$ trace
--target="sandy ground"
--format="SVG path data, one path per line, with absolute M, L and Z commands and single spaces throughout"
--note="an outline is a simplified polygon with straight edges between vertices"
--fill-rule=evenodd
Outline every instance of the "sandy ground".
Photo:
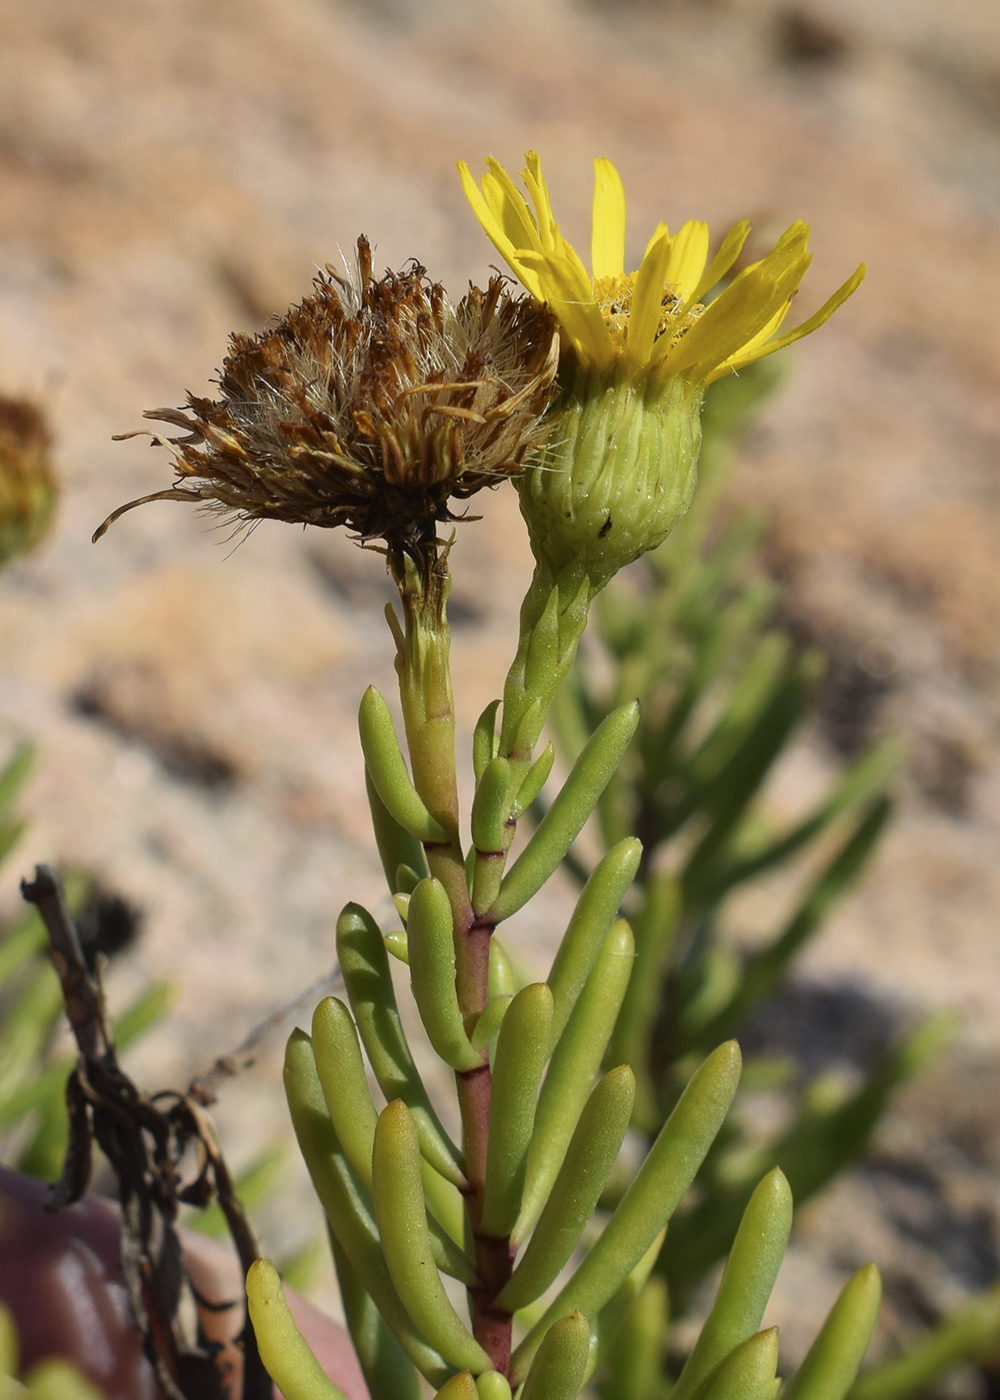
M 962 1053 L 990 1063 L 1000 1052 L 1000 747 L 997 734 L 1000 452 L 1000 10 L 987 0 L 950 4 L 816 0 L 806 8 L 745 0 L 430 4 L 320 0 L 130 1 L 0 0 L 0 387 L 43 400 L 55 427 L 64 494 L 55 537 L 0 586 L 0 736 L 36 736 L 43 755 L 26 803 L 33 825 L 0 890 L 12 907 L 18 879 L 38 858 L 85 866 L 145 910 L 145 936 L 114 970 L 110 994 L 120 1004 L 155 975 L 176 983 L 176 1010 L 131 1059 L 147 1084 L 182 1083 L 331 968 L 333 919 L 346 898 L 380 903 L 381 879 L 366 830 L 353 712 L 365 683 L 391 688 L 381 563 L 340 538 L 267 524 L 236 550 L 189 510 L 158 504 L 131 515 L 94 547 L 91 529 L 121 501 L 168 484 L 165 456 L 110 436 L 140 425 L 141 411 L 207 389 L 231 328 L 254 328 L 306 291 L 315 266 L 340 259 L 366 231 L 383 266 L 416 257 L 459 294 L 494 258 L 461 196 L 453 162 L 491 152 L 514 166 L 528 146 L 541 150 L 567 233 L 585 245 L 592 155 L 613 157 L 629 191 L 631 249 L 638 255 L 655 220 L 706 217 L 715 229 L 748 213 L 765 236 L 799 216 L 813 222 L 815 259 L 795 314 L 808 315 L 863 257 L 870 276 L 851 304 L 797 354 L 793 375 L 748 442 L 733 497 L 773 513 L 767 552 L 793 626 L 834 658 L 820 721 L 794 757 L 806 788 L 835 752 L 891 729 L 906 734 L 914 751 L 899 818 L 871 875 L 808 956 L 808 973 L 828 984 L 849 981 L 900 1007 L 954 1006 L 963 1015 Z M 455 559 L 456 681 L 466 727 L 499 687 L 531 562 L 510 493 L 488 499 L 483 522 L 460 529 Z M 227 1091 L 219 1116 L 239 1155 L 283 1129 L 274 1036 L 247 1082 Z M 265 1241 L 276 1250 L 314 1226 L 306 1205 L 296 1215 L 266 1217 Z M 560 916 L 558 891 L 521 933 L 528 956 Z

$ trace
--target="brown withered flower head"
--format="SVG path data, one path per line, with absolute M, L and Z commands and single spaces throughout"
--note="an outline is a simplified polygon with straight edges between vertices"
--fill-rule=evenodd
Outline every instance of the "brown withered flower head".
M 316 278 L 313 293 L 260 335 L 234 334 L 219 380 L 217 400 L 188 395 L 186 409 L 156 409 L 143 415 L 184 430 L 183 437 L 150 436 L 172 449 L 177 478 L 172 487 L 121 507 L 95 533 L 96 540 L 122 512 L 150 500 L 194 500 L 245 523 L 265 518 L 327 527 L 345 525 L 363 543 L 381 538 L 397 564 L 407 555 L 426 569 L 435 553 L 438 523 L 457 520 L 451 504 L 520 471 L 525 456 L 540 439 L 540 419 L 552 400 L 558 359 L 557 325 L 548 311 L 528 298 L 511 298 L 499 276 L 483 291 L 474 286 L 457 306 L 419 264 L 374 279 L 370 246 L 363 236 L 358 242 L 357 281 L 327 271 Z

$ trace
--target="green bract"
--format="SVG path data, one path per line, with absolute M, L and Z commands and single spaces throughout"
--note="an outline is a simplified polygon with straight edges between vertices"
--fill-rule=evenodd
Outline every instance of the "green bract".
M 622 568 L 661 543 L 689 506 L 697 479 L 702 389 L 679 377 L 673 379 L 608 377 L 580 368 L 561 400 L 562 413 L 536 462 L 516 482 L 535 557 L 555 577 L 587 577 L 593 594 Z

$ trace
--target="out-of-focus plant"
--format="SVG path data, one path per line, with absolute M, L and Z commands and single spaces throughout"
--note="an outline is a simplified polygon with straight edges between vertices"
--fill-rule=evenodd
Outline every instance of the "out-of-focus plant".
M 607 1211 L 598 1206 L 634 1112 L 636 1077 L 626 1063 L 600 1069 L 633 973 L 634 933 L 618 912 L 641 860 L 641 842 L 625 831 L 589 875 L 546 980 L 522 984 L 495 931 L 547 885 L 602 798 L 638 728 L 639 706 L 625 695 L 592 734 L 524 850 L 509 859 L 519 820 L 549 777 L 555 750 L 539 742 L 553 698 L 573 659 L 593 599 L 620 568 L 660 544 L 691 502 L 705 386 L 814 329 L 858 286 L 860 269 L 812 319 L 784 337 L 776 334 L 809 261 L 806 226 L 794 224 L 767 257 L 740 272 L 713 301 L 707 295 L 733 266 L 749 229 L 737 224 L 709 263 L 707 227 L 657 228 L 637 273 L 624 273 L 624 191 L 612 165 L 597 161 L 592 279 L 557 229 L 536 156 L 528 156 L 533 213 L 496 161 L 479 189 L 465 170 L 466 190 L 487 232 L 532 296 L 516 300 L 497 279 L 456 306 L 419 268 L 374 279 L 367 242 L 359 242 L 359 281 L 321 275 L 311 296 L 260 337 L 234 337 L 215 402 L 189 397 L 187 409 L 151 414 L 182 431 L 170 444 L 178 481 L 156 497 L 214 504 L 249 522 L 262 517 L 348 527 L 384 548 L 402 613 L 389 609 L 409 765 L 386 699 L 369 688 L 358 716 L 375 838 L 402 927 L 384 934 L 367 910 L 349 903 L 338 920 L 337 943 L 348 1002 L 327 998 L 287 1047 L 285 1081 L 295 1132 L 327 1215 L 348 1325 L 374 1400 L 418 1400 L 426 1380 L 447 1400 L 573 1400 L 589 1382 L 658 1259 L 667 1226 L 722 1128 L 740 1076 L 740 1051 L 731 1039 L 689 1059 L 687 1080 L 626 1193 Z M 508 476 L 516 483 L 537 563 L 502 701 L 490 705 L 475 728 L 469 840 L 459 806 L 447 611 L 449 541 L 437 538 L 452 503 Z M 747 1203 L 711 1314 L 676 1383 L 677 1400 L 773 1400 L 778 1387 L 776 1332 L 759 1328 L 788 1234 L 792 1195 L 777 1169 L 766 1174 Z M 880 1284 L 871 1266 L 849 1280 L 787 1392 L 793 1400 L 842 1400 L 873 1328 Z M 288 1400 L 339 1400 L 291 1319 L 275 1269 L 258 1259 L 247 1277 L 248 1300 L 262 1359 Z M 446 1128 L 413 1061 L 398 1009 L 389 956 L 408 966 L 410 992 L 434 1052 L 454 1077 L 458 1142 Z
M 841 768 L 813 808 L 793 821 L 776 820 L 767 802 L 767 781 L 810 716 L 824 658 L 799 649 L 777 619 L 778 590 L 752 561 L 765 521 L 748 512 L 720 526 L 720 499 L 741 439 L 781 377 L 770 364 L 757 364 L 711 387 L 705 402 L 699 484 L 691 509 L 665 543 L 600 596 L 586 641 L 552 707 L 551 724 L 562 759 L 570 765 L 624 696 L 638 695 L 642 711 L 635 739 L 596 807 L 598 856 L 633 832 L 644 842 L 642 856 L 625 908 L 636 939 L 636 964 L 606 1056 L 607 1065 L 628 1061 L 637 1075 L 633 1126 L 652 1142 L 677 1102 L 694 1064 L 724 1035 L 737 1034 L 795 969 L 795 962 L 863 872 L 891 813 L 890 785 L 904 752 L 894 740 L 877 742 Z M 634 1305 L 601 1377 L 601 1400 L 656 1400 L 671 1387 L 665 1364 L 670 1331 L 708 1271 L 724 1256 L 762 1173 L 781 1167 L 798 1206 L 862 1154 L 892 1095 L 948 1037 L 952 1019 L 935 1016 L 900 1038 L 881 1065 L 853 1087 L 833 1073 L 807 1081 L 792 1063 L 749 1062 L 743 1080 L 785 1094 L 784 1129 L 768 1141 L 730 1117 L 699 1173 L 697 1202 L 672 1221 L 671 1247 L 661 1252 L 654 1275 Z M 906 1354 L 869 1372 L 851 1393 L 858 1400 L 890 1400 L 915 1391 L 958 1362 L 994 1352 L 1000 1339 L 1000 1306 L 994 1289 L 960 1308 Z M 747 951 L 735 945 L 727 921 L 731 901 L 741 890 L 780 871 L 797 878 L 798 887 L 774 931 Z M 574 849 L 564 863 L 581 887 L 591 877 L 593 864 Z M 624 1175 L 605 1194 L 611 1204 L 628 1185 Z M 547 806 L 538 798 L 532 815 L 543 820 Z
M 50 1181 L 58 1176 L 65 1153 L 68 1132 L 63 1088 L 75 1057 L 57 1049 L 63 1004 L 58 979 L 49 963 L 45 930 L 33 909 L 0 930 L 0 1138 L 20 1169 Z M 51 527 L 58 493 L 51 461 L 51 435 L 43 410 L 29 399 L 0 395 L 0 569 L 8 567 L 41 544 Z M 36 758 L 35 746 L 25 741 L 16 748 L 0 774 L 0 862 L 6 859 L 24 831 L 25 822 L 16 814 L 16 803 Z M 70 904 L 90 935 L 95 956 L 113 921 L 132 918 L 119 900 L 109 903 L 83 873 L 69 873 L 66 883 Z M 170 998 L 167 984 L 155 984 L 137 999 L 115 1025 L 119 1044 L 126 1044 L 164 1016 Z
M 886 786 L 902 755 L 896 741 L 880 741 L 845 765 L 811 809 L 793 821 L 778 821 L 767 802 L 766 784 L 806 719 L 824 666 L 820 654 L 800 651 L 775 619 L 777 588 L 750 562 L 763 522 L 745 514 L 717 533 L 717 500 L 737 438 L 776 378 L 765 363 L 712 386 L 704 410 L 700 485 L 692 509 L 667 541 L 600 597 L 588 641 L 552 706 L 552 724 L 563 759 L 570 764 L 624 695 L 638 695 L 642 713 L 635 739 L 596 807 L 599 844 L 606 852 L 632 832 L 643 841 L 642 857 L 626 907 L 636 938 L 636 964 L 608 1052 L 608 1063 L 629 1062 L 638 1076 L 634 1125 L 653 1137 L 673 1107 L 694 1062 L 722 1037 L 739 1031 L 764 999 L 778 988 L 829 912 L 860 875 L 892 809 Z M 700 1207 L 674 1224 L 668 1274 L 675 1306 L 723 1252 L 760 1172 L 781 1162 L 799 1203 L 859 1152 L 893 1088 L 922 1056 L 934 1034 L 921 1031 L 860 1089 L 839 1099 L 828 1084 L 804 1089 L 783 1139 L 751 1152 L 731 1130 L 705 1166 Z M 733 943 L 726 921 L 733 897 L 760 880 L 788 870 L 798 875 L 798 888 L 774 932 L 745 953 Z M 574 851 L 566 863 L 582 886 L 592 865 Z
M 63 1024 L 63 1000 L 58 979 L 50 963 L 45 928 L 33 908 L 0 932 L 0 1139 L 20 1170 L 53 1182 L 61 1172 L 67 1144 L 66 1081 L 76 1057 L 66 1048 L 61 1050 L 58 1036 Z M 14 815 L 14 805 L 35 757 L 32 745 L 21 745 L 0 775 L 0 858 L 7 855 L 23 829 L 23 822 Z M 125 1046 L 165 1016 L 172 996 L 169 983 L 154 983 L 114 1022 L 117 1045 Z M 88 943 L 95 957 L 99 953 L 102 917 L 107 926 L 107 904 L 87 875 L 70 873 L 66 879 L 67 898 L 85 929 L 94 935 Z
M 101 1395 L 72 1363 L 55 1358 L 38 1362 L 23 1379 L 19 1370 L 18 1337 L 16 1326 L 8 1309 L 0 1302 L 0 1398 L 6 1400 L 102 1400 Z
M 50 461 L 51 436 L 43 412 L 30 400 L 0 395 L 0 569 L 34 549 L 46 535 L 51 525 L 57 497 L 57 489 Z

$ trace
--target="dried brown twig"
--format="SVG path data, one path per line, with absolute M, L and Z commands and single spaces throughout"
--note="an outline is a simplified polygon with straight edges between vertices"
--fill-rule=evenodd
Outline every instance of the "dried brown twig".
M 176 1224 L 180 1204 L 205 1205 L 215 1196 L 224 1214 L 244 1275 L 258 1253 L 253 1234 L 236 1194 L 204 1104 L 211 1098 L 194 1083 L 188 1093 L 165 1092 L 150 1098 L 119 1068 L 99 977 L 87 967 L 74 921 L 55 876 L 45 865 L 36 867 L 34 882 L 22 882 L 22 896 L 37 907 L 49 935 L 51 957 L 62 987 L 68 1017 L 80 1054 L 66 1087 L 70 1134 L 62 1178 L 54 1185 L 48 1208 L 55 1211 L 82 1198 L 91 1178 L 93 1142 L 102 1149 L 117 1177 L 122 1217 L 121 1267 L 132 1318 L 158 1381 L 169 1400 L 226 1400 L 228 1378 L 218 1358 L 220 1347 L 205 1337 L 199 1314 L 200 1299 L 185 1269 Z M 271 1400 L 272 1385 L 260 1361 L 249 1316 L 245 1312 L 240 1341 L 244 1353 L 242 1400 Z M 194 1181 L 183 1184 L 180 1162 L 194 1145 L 200 1165 Z

